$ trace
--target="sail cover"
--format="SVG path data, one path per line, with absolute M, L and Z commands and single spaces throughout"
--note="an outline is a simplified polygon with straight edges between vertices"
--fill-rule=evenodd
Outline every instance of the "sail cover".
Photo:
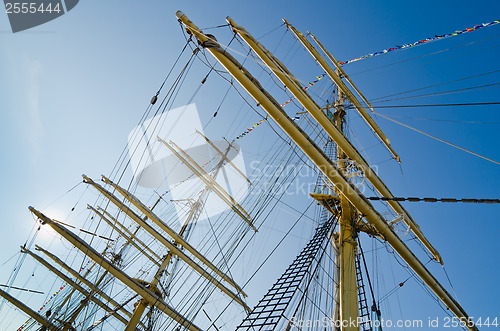
M 202 181 L 165 146 L 156 138 L 159 137 L 167 142 L 172 141 L 183 150 L 210 175 L 223 158 L 195 131 L 204 133 L 195 103 L 180 107 L 176 108 L 147 120 L 133 129 L 130 133 L 128 139 L 128 145 L 130 160 L 136 183 L 141 187 L 157 189 L 164 188 L 171 193 L 172 199 L 175 203 L 180 222 L 184 223 L 191 204 L 198 199 L 200 191 L 205 187 Z M 215 180 L 225 190 L 239 203 L 248 193 L 248 186 L 246 180 L 229 164 L 225 163 L 220 169 Z M 211 141 L 219 150 L 227 154 L 227 158 L 246 175 L 244 158 L 240 146 L 232 142 L 230 147 L 228 141 Z M 221 213 L 230 207 L 214 194 L 209 194 L 199 219 L 205 219 Z

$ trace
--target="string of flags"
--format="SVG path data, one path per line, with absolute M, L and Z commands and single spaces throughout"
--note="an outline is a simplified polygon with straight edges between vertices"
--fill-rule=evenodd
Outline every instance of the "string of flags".
M 245 136 L 249 133 L 255 128 L 265 122 L 270 117 L 269 115 L 264 118 L 266 119 L 262 119 L 258 122 L 252 125 L 252 127 L 246 129 L 246 130 L 236 137 L 237 140 L 240 139 Z
M 393 47 L 377 52 L 368 54 L 351 60 L 345 61 L 344 62 L 340 61 L 339 63 L 343 65 L 358 61 L 364 59 L 397 50 L 404 49 L 420 45 L 427 42 L 441 39 L 462 34 L 470 32 L 477 30 L 481 28 L 491 26 L 500 23 L 500 21 L 494 21 L 487 23 L 483 23 L 479 25 L 475 25 L 473 28 L 469 28 L 451 33 L 441 35 L 437 35 L 424 39 L 419 40 L 413 43 L 406 44 Z
M 255 124 L 252 125 L 252 127 L 246 129 L 246 131 L 245 131 L 238 136 L 237 135 L 236 139 L 240 139 L 248 134 L 258 126 L 265 122 L 266 120 L 270 118 L 270 116 L 269 115 Z M 291 119 L 294 121 L 298 121 L 300 118 L 300 116 L 296 116 Z
M 470 32 L 477 30 L 481 28 L 491 26 L 500 23 L 500 21 L 493 21 L 488 23 L 483 23 L 479 25 L 475 25 L 473 28 L 469 28 L 451 33 L 441 35 L 437 35 L 424 39 L 419 40 L 413 43 L 406 44 L 389 48 L 378 52 L 368 54 L 351 60 L 338 62 L 343 65 L 347 64 L 371 57 L 376 56 L 397 50 L 404 49 L 420 45 L 424 43 L 462 34 Z M 235 138 L 240 139 L 248 134 L 257 127 L 266 121 L 271 116 L 266 116 L 265 118 L 254 124 L 249 128 L 248 128 L 242 133 Z M 304 87 L 304 91 L 308 89 L 315 84 L 324 77 L 326 76 L 326 72 L 321 75 L 316 77 L 317 79 L 307 84 L 309 85 Z M 284 107 L 291 102 L 295 98 L 291 98 L 283 103 L 280 107 Z M 297 116 L 292 119 L 296 121 L 301 118 Z
M 60 292 L 69 284 L 65 282 L 58 290 L 53 293 L 50 297 L 39 309 L 39 314 Z M 89 263 L 93 261 L 94 260 L 89 259 L 84 266 L 80 268 L 78 273 L 80 273 L 86 269 L 88 267 Z M 25 329 L 25 328 L 31 321 L 31 319 L 28 319 L 24 324 L 17 329 L 17 331 L 21 331 Z M 135 223 L 131 223 L 128 227 L 129 230 L 134 224 Z M 111 244 L 107 244 L 106 249 L 111 248 Z M 119 234 L 116 239 L 114 241 L 118 240 L 121 236 Z
M 352 63 L 357 61 L 398 50 L 417 46 L 427 42 L 433 41 L 459 35 L 477 30 L 481 28 L 498 24 L 500 21 L 494 21 L 477 25 L 472 28 L 468 28 L 450 33 L 441 35 L 437 35 L 408 44 L 400 45 L 372 53 L 367 54 L 363 56 L 346 61 L 338 61 L 342 65 Z M 473 202 L 478 203 L 482 202 L 487 203 L 498 203 L 499 199 L 464 199 L 460 200 L 456 199 L 437 199 L 401 198 L 393 198 L 398 200 L 419 201 L 429 201 L 434 202 L 438 201 L 447 202 Z M 254 124 L 235 138 L 238 140 L 247 135 L 267 120 L 270 116 L 269 115 Z M 65 288 L 68 283 L 64 283 L 58 290 L 54 292 L 50 298 L 45 302 L 39 310 L 41 312 L 45 307 L 49 303 L 54 299 L 57 294 Z M 320 81 L 327 74 L 325 73 L 319 76 L 316 76 L 317 79 L 305 86 L 304 90 L 308 89 L 312 86 Z M 279 106 L 284 107 L 295 99 L 294 98 L 291 98 Z M 30 320 L 28 320 L 22 326 L 18 328 L 18 331 L 22 330 L 29 324 Z M 171 190 L 185 181 L 190 179 L 191 176 L 176 184 Z M 372 200 L 383 200 L 388 198 L 369 197 Z M 92 260 L 88 260 L 86 265 L 81 268 L 79 272 L 83 271 Z M 295 121 L 300 120 L 300 116 L 296 116 L 291 119 Z M 213 161 L 213 159 L 204 164 L 205 165 Z M 162 196 L 166 195 L 169 191 L 166 191 Z
M 182 180 L 173 186 L 168 190 L 165 193 L 161 194 L 161 198 L 162 198 L 167 194 L 180 185 L 188 180 L 189 180 L 195 176 L 194 172 L 193 174 Z M 214 157 L 202 165 L 202 169 L 203 168 L 207 165 L 213 161 L 218 158 L 218 156 L 214 156 Z
M 317 79 L 312 82 L 310 82 L 309 81 L 308 86 L 303 87 L 304 90 L 306 90 L 308 89 L 315 84 L 319 82 L 322 78 L 326 76 L 326 73 L 321 74 L 323 75 L 317 76 L 316 77 Z M 284 107 L 291 102 L 294 98 L 290 98 L 289 100 L 282 104 L 281 103 L 281 107 Z
M 246 129 L 246 130 L 236 137 L 237 140 L 240 139 L 250 133 L 250 132 L 270 118 L 269 114 L 268 116 L 254 124 L 249 128 Z M 304 90 L 306 90 L 317 83 L 324 77 L 326 76 L 326 73 L 323 74 L 319 76 L 316 76 L 316 80 L 313 81 L 308 83 L 308 86 L 303 87 Z M 291 102 L 292 102 L 294 98 L 291 98 L 279 106 L 284 107 Z M 300 116 L 296 116 L 291 119 L 294 121 L 298 121 L 300 118 Z
M 360 60 L 398 50 L 417 46 L 427 42 L 433 41 L 470 32 L 477 30 L 481 28 L 491 26 L 500 23 L 500 21 L 492 21 L 492 22 L 476 25 L 472 28 L 469 28 L 451 33 L 441 35 L 437 35 L 408 44 L 400 45 L 369 54 L 346 61 L 340 61 L 339 63 L 343 65 L 355 62 Z M 392 198 L 397 200 L 420 201 L 426 201 L 437 202 L 435 201 L 452 202 L 462 201 L 465 202 L 475 202 L 498 203 L 500 200 L 492 199 L 464 199 L 460 200 L 456 199 L 437 199 L 401 198 Z M 238 140 L 247 135 L 267 120 L 270 116 L 269 115 L 254 124 L 235 138 Z M 48 300 L 39 308 L 40 313 L 58 294 L 61 291 L 69 284 L 65 282 L 58 290 L 54 292 Z M 312 86 L 320 81 L 326 75 L 325 73 L 316 77 L 317 79 L 305 86 L 304 90 L 308 89 Z M 25 324 L 18 328 L 18 331 L 23 330 L 28 325 L 30 320 L 27 320 Z M 288 104 L 293 101 L 294 97 L 289 99 L 280 106 L 284 107 Z M 370 197 L 371 200 L 386 200 L 389 198 Z M 91 260 L 90 260 L 78 271 L 81 272 L 87 267 Z M 191 176 L 178 183 L 172 189 L 189 179 Z M 300 116 L 296 116 L 291 119 L 296 122 L 300 119 Z M 204 164 L 204 166 L 214 160 L 213 159 Z M 170 191 L 168 191 L 161 195 L 163 196 Z
M 68 284 L 69 283 L 64 283 L 58 290 L 54 292 L 44 304 L 39 308 L 39 312 L 40 312 L 57 296 Z M 24 330 L 27 325 L 31 322 L 31 319 L 28 319 L 24 324 L 17 329 L 17 331 L 19 331 Z M 83 271 L 88 265 L 91 261 L 90 259 L 80 270 L 79 272 Z

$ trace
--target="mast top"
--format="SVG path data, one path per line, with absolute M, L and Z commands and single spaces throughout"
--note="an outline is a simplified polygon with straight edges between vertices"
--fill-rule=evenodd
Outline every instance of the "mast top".
M 283 21 L 286 25 L 314 58 L 326 73 L 334 82 L 348 99 L 375 134 L 385 146 L 393 156 L 395 160 L 401 163 L 400 158 L 391 145 L 389 140 L 378 125 L 368 113 L 358 99 L 343 81 L 339 74 L 333 70 L 314 47 L 306 38 L 303 34 L 291 25 L 287 20 L 283 18 Z

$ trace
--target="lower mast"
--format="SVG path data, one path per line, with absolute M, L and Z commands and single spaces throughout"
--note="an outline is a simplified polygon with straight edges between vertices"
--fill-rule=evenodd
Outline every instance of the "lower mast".
M 339 300 L 340 306 L 340 320 L 338 325 L 343 325 L 342 330 L 349 331 L 358 331 L 357 321 L 359 316 L 358 299 L 358 290 L 356 278 L 356 265 L 355 265 L 357 250 L 355 222 L 356 224 L 357 214 L 356 210 L 342 193 L 337 189 L 337 193 L 340 200 L 341 216 L 339 222 L 339 241 L 338 243 L 340 264 L 336 267 L 340 268 Z M 335 105 L 336 110 L 333 116 L 333 120 L 339 131 L 343 132 L 343 124 L 345 116 L 344 101 L 344 95 L 338 88 L 338 100 Z M 340 147 L 337 145 L 337 164 L 339 171 L 345 173 L 347 165 L 347 157 Z

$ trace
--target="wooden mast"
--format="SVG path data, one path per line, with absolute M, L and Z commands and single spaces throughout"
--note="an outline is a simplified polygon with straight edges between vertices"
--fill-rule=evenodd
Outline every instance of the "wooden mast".
M 345 176 L 328 157 L 300 127 L 285 113 L 280 105 L 240 63 L 224 49 L 220 45 L 213 37 L 205 35 L 201 30 L 180 11 L 177 11 L 176 16 L 180 22 L 184 24 L 188 33 L 194 36 L 199 42 L 201 46 L 206 48 L 216 59 L 258 103 L 283 130 L 303 151 L 316 166 L 337 188 L 343 197 L 349 201 L 358 211 L 387 241 L 402 258 L 457 317 L 468 319 L 468 315 L 456 300 L 452 297 L 398 236 L 387 222 L 353 184 L 351 184 Z M 471 330 L 477 330 L 476 326 L 467 326 Z
M 146 222 L 132 210 L 121 202 L 116 196 L 84 175 L 85 181 L 93 186 L 127 215 L 140 225 L 145 230 L 165 246 L 173 253 L 183 260 L 202 276 L 208 280 L 241 305 L 247 307 L 245 303 L 240 298 L 214 277 L 206 270 L 159 232 Z M 210 261 L 189 244 L 157 216 L 129 192 L 112 182 L 103 176 L 103 179 L 144 213 L 157 225 L 164 231 L 170 235 L 173 239 L 207 266 L 245 296 L 244 292 L 241 289 L 232 279 L 221 271 Z
M 213 179 L 205 172 L 203 168 L 199 165 L 184 151 L 175 144 L 176 143 L 170 142 L 177 150 L 176 150 L 166 142 L 160 138 L 157 139 L 161 142 L 183 163 L 206 185 L 223 201 L 237 214 L 256 232 L 258 231 L 253 224 L 253 222 L 249 214 L 236 202 L 232 196 L 228 193 Z
M 225 153 L 224 153 L 209 139 L 196 129 L 196 133 L 197 133 L 206 140 L 206 141 L 222 158 L 222 160 L 226 162 L 232 166 L 234 170 L 240 174 L 250 185 L 252 185 L 251 181 L 247 178 L 245 174 L 235 165 L 234 164 L 227 156 L 229 150 Z M 231 143 L 227 142 L 229 143 L 229 149 L 232 145 L 232 142 L 234 142 L 234 139 Z
M 197 201 L 193 205 L 190 212 L 179 233 L 179 236 L 184 237 L 188 225 L 192 222 L 196 222 L 204 206 L 204 203 L 210 191 L 210 187 L 207 185 L 202 191 Z M 149 303 L 142 298 L 138 303 L 131 318 L 124 331 L 134 331 Z M 160 267 L 154 277 L 151 283 L 152 286 L 157 286 L 162 275 L 170 263 L 174 256 L 170 250 L 165 257 Z M 212 177 L 215 181 L 216 176 L 223 165 L 231 146 L 228 146 L 226 153 L 221 153 L 221 161 L 218 163 L 216 168 Z M 178 247 L 179 243 L 175 242 L 175 243 Z M 208 141 L 208 137 L 204 139 Z
M 146 287 L 146 285 L 130 277 L 118 267 L 113 264 L 96 251 L 88 244 L 76 235 L 58 223 L 55 222 L 37 210 L 32 207 L 28 207 L 30 211 L 39 218 L 42 224 L 47 224 L 69 242 L 72 244 L 83 253 L 89 257 L 132 290 L 148 301 L 154 304 L 158 309 L 166 314 L 182 326 L 191 331 L 201 331 L 201 329 L 196 326 L 168 304 L 152 289 Z
M 384 183 L 372 169 L 368 163 L 351 143 L 339 128 L 332 123 L 326 116 L 321 109 L 301 86 L 297 79 L 288 70 L 285 66 L 247 32 L 244 28 L 237 26 L 233 20 L 228 17 L 227 21 L 232 27 L 234 32 L 241 36 L 244 40 L 302 105 L 307 111 L 321 126 L 329 136 L 346 155 L 348 157 L 356 162 L 356 165 L 362 169 L 367 179 L 383 197 L 393 198 L 393 196 L 391 192 Z M 430 243 L 408 213 L 399 202 L 390 200 L 388 202 L 395 212 L 403 216 L 404 221 L 411 230 L 419 239 L 433 256 L 435 260 L 442 264 L 442 260 L 438 252 Z M 303 35 L 287 22 L 288 26 L 304 46 L 314 56 L 315 60 L 327 69 L 335 83 L 343 84 L 343 88 L 339 87 L 342 92 L 347 91 L 352 94 L 339 77 L 306 39 Z M 360 108 L 368 118 L 369 116 L 360 105 Z M 386 136 L 382 134 L 381 139 Z
M 86 207 L 91 210 L 107 223 L 121 236 L 146 256 L 153 262 L 158 265 L 160 265 L 159 261 L 161 260 L 161 257 L 159 256 L 147 245 L 126 227 L 115 219 L 109 212 L 99 207 L 96 209 L 89 205 Z M 149 252 L 149 254 L 145 252 Z
M 17 299 L 1 289 L 0 290 L 0 296 L 4 298 L 32 318 L 37 322 L 43 325 L 47 330 L 56 331 L 60 331 L 60 328 L 57 327 L 50 322 L 42 316 L 33 310 Z
M 21 247 L 22 252 L 28 254 L 34 258 L 38 262 L 44 266 L 59 277 L 78 291 L 84 295 L 91 301 L 103 309 L 107 312 L 113 312 L 114 310 L 103 302 L 97 298 L 93 296 L 95 288 L 93 288 L 89 291 L 73 280 L 58 269 L 53 266 L 48 262 L 36 254 L 25 248 Z M 117 318 L 120 321 L 125 324 L 127 323 L 127 319 L 120 315 L 115 313 L 113 316 Z M 66 330 L 70 328 L 71 323 L 66 324 L 62 330 Z M 127 316 L 131 316 L 129 312 Z
M 358 217 L 357 211 L 339 189 L 337 189 L 337 194 L 340 199 L 341 216 L 339 222 L 339 259 L 340 265 L 336 265 L 340 270 L 340 278 L 339 291 L 340 313 L 339 315 L 343 331 L 359 331 L 358 320 L 359 313 L 358 298 L 358 290 L 356 278 L 356 259 L 357 249 L 356 234 L 357 230 L 355 224 Z M 338 99 L 335 105 L 336 110 L 333 115 L 333 119 L 337 128 L 342 132 L 345 115 L 344 103 L 345 97 L 339 88 L 338 90 Z M 345 174 L 347 165 L 347 156 L 337 144 L 337 164 L 339 171 Z M 353 325 L 352 321 L 357 321 Z
M 357 246 L 355 238 L 356 234 L 355 224 L 357 217 L 356 211 L 347 199 L 342 195 L 340 190 L 337 189 L 337 193 L 340 198 L 341 215 L 340 220 L 340 237 L 339 242 L 340 260 L 340 320 L 349 322 L 349 327 L 343 329 L 351 331 L 358 330 L 358 327 L 351 327 L 350 321 L 357 321 L 359 313 L 358 305 L 357 286 L 355 270 L 355 261 Z M 332 136 L 341 136 L 347 142 L 347 138 L 343 134 L 343 123 L 345 114 L 344 105 L 344 101 L 345 97 L 340 88 L 334 116 L 334 123 L 328 118 L 305 90 L 301 87 L 299 82 L 286 67 L 256 40 L 243 28 L 237 25 L 229 16 L 226 20 L 237 34 L 241 37 L 285 86 L 299 101 L 306 109 L 312 117 L 318 121 L 327 131 Z M 337 165 L 340 172 L 345 173 L 347 156 L 339 145 L 337 145 Z

